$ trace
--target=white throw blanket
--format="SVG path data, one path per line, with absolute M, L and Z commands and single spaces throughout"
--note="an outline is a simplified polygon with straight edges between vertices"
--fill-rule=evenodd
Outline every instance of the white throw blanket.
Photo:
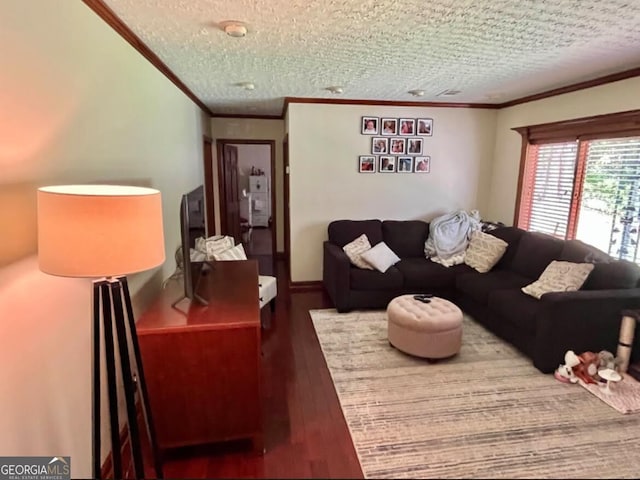
M 446 214 L 436 218 L 430 223 L 428 240 L 425 243 L 425 256 L 435 262 L 448 267 L 449 266 L 460 264 L 464 262 L 464 254 L 466 250 L 471 233 L 475 230 L 481 230 L 479 211 L 473 210 L 469 213 L 462 210 L 453 213 Z

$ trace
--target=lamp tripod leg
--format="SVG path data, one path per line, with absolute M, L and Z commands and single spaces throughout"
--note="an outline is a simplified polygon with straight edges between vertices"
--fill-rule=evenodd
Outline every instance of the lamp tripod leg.
M 101 406 L 100 398 L 101 394 L 100 343 L 101 336 L 100 323 L 100 301 L 101 299 L 99 282 L 93 282 L 92 302 L 93 312 L 92 335 L 93 339 L 92 350 L 92 367 L 93 371 L 92 378 L 92 478 L 101 480 L 101 414 L 100 410 Z
M 134 466 L 135 478 L 145 478 L 138 423 L 136 414 L 134 386 L 130 360 L 122 300 L 121 280 L 117 280 L 110 283 L 113 301 L 115 317 L 115 321 L 120 359 L 121 370 L 124 389 L 128 423 L 129 435 L 129 439 L 131 446 L 133 462 Z
M 106 280 L 100 285 L 102 300 L 103 322 L 105 345 L 105 350 L 108 390 L 110 422 L 111 450 L 114 478 L 123 478 L 122 471 L 122 463 L 118 416 L 117 393 L 114 347 L 113 327 L 111 309 L 112 301 L 110 288 Z
M 136 328 L 130 296 L 126 277 L 122 277 L 121 282 L 123 287 L 124 297 L 127 315 L 129 329 L 136 362 L 137 366 L 139 391 L 141 396 L 147 431 L 150 443 L 151 453 L 154 462 L 154 466 L 156 473 L 156 478 L 163 479 L 163 470 L 157 440 L 147 389 L 145 377 Z

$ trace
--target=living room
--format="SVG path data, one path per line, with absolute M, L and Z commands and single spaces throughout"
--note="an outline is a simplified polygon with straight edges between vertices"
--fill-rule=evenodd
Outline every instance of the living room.
M 512 128 L 556 121 L 640 109 L 640 77 L 635 76 L 502 108 L 447 107 L 370 104 L 309 103 L 291 101 L 283 118 L 213 118 L 81 1 L 56 2 L 11 0 L 0 3 L 3 60 L 0 163 L 2 167 L 0 224 L 5 237 L 0 248 L 0 324 L 2 375 L 0 454 L 4 456 L 71 455 L 73 478 L 91 476 L 91 402 L 90 285 L 86 280 L 52 277 L 38 270 L 35 190 L 43 185 L 82 183 L 123 183 L 156 188 L 162 192 L 166 261 L 160 268 L 130 277 L 136 313 L 143 312 L 175 269 L 174 252 L 180 243 L 179 220 L 180 195 L 203 183 L 203 137 L 266 139 L 276 141 L 276 217 L 283 219 L 283 140 L 288 134 L 290 170 L 290 226 L 291 282 L 318 288 L 322 275 L 322 246 L 329 222 L 338 219 L 432 219 L 437 215 L 459 209 L 478 209 L 484 219 L 512 224 L 517 195 L 522 139 Z M 434 133 L 431 139 L 432 168 L 430 175 L 365 175 L 357 172 L 357 158 L 370 152 L 370 137 L 359 133 L 362 116 L 401 118 L 433 118 Z M 277 252 L 284 252 L 284 229 L 278 222 Z M 317 301 L 304 300 L 295 307 L 320 308 Z M 593 73 L 597 74 L 604 68 L 594 64 Z M 103 446 L 109 440 L 105 428 Z

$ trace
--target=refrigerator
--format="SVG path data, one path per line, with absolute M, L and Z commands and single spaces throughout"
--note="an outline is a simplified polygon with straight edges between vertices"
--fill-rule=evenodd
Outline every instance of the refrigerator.
M 249 177 L 249 192 L 251 195 L 251 227 L 268 227 L 271 216 L 271 198 L 269 177 L 263 175 L 259 176 L 253 175 Z

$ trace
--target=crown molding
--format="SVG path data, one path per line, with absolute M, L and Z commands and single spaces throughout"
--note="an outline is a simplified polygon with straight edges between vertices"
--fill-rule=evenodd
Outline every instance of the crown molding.
M 635 77 L 640 76 L 640 66 L 632 69 L 577 83 L 553 89 L 536 94 L 530 95 L 499 104 L 498 108 L 505 108 L 517 105 L 577 91 L 623 80 Z

